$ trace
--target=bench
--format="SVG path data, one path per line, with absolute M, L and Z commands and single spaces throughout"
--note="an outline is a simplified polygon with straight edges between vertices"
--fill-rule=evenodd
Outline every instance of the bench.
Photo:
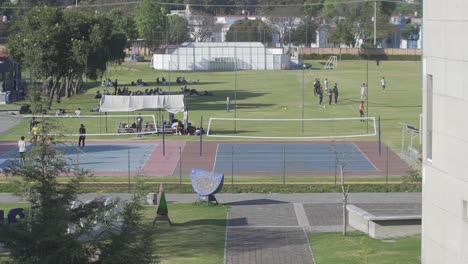
M 365 210 L 354 205 L 347 205 L 348 225 L 355 229 L 366 233 L 370 238 L 381 239 L 401 237 L 416 235 L 421 234 L 421 216 L 420 212 L 415 214 L 408 214 L 394 215 L 396 214 L 379 215 L 379 216 L 372 214 Z

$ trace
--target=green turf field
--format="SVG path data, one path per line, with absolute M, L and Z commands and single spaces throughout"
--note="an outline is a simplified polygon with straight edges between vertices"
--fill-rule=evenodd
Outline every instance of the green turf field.
M 401 238 L 384 240 L 371 239 L 364 234 L 359 232 L 349 232 L 348 236 L 344 236 L 340 233 L 330 233 L 310 234 L 309 239 L 314 255 L 315 260 L 317 264 L 327 264 L 342 263 L 353 264 L 364 263 L 387 264 L 399 263 L 400 264 L 413 264 L 420 263 L 421 242 L 419 236 Z
M 206 90 L 212 92 L 215 96 L 187 96 L 186 100 L 190 121 L 198 126 L 202 115 L 205 128 L 209 117 L 236 118 L 258 118 L 273 119 L 357 117 L 360 98 L 360 84 L 368 80 L 368 107 L 365 111 L 370 117 L 381 115 L 382 140 L 395 150 L 401 145 L 401 128 L 398 122 L 402 122 L 419 126 L 419 114 L 421 110 L 421 62 L 403 61 L 383 61 L 378 67 L 374 61 L 341 61 L 336 70 L 324 70 L 319 61 L 310 61 L 314 67 L 309 70 L 217 72 L 170 72 L 171 80 L 174 84 L 170 87 L 166 85 L 158 86 L 167 92 L 180 93 L 181 85 L 175 85 L 176 76 L 183 76 L 188 80 L 200 79 L 200 83 L 187 86 L 201 92 Z M 150 68 L 148 62 L 135 62 L 110 66 L 108 76 L 111 80 L 118 79 L 120 86 L 128 86 L 132 91 L 156 88 L 155 83 L 156 77 L 169 79 L 169 73 L 165 71 L 157 71 Z M 99 82 L 87 82 L 83 93 L 73 98 L 63 98 L 61 104 L 53 103 L 51 115 L 59 108 L 63 108 L 72 114 L 77 108 L 81 108 L 83 114 L 93 114 L 89 110 L 98 105 L 99 100 L 93 98 L 97 90 L 104 91 Z M 339 92 L 339 104 L 325 107 L 318 107 L 318 98 L 313 95 L 312 85 L 315 78 L 328 79 L 331 86 L 338 82 Z M 89 131 L 105 133 L 105 119 L 96 119 L 68 120 L 66 126 L 78 131 L 79 123 L 86 123 Z M 2 135 L 2 139 L 14 139 L 27 132 L 27 119 L 22 125 Z M 331 127 L 325 127 L 324 133 L 329 135 L 333 131 L 347 131 L 347 124 Z M 226 99 L 229 95 L 232 104 L 237 103 L 237 111 L 226 112 Z M 113 132 L 118 124 L 117 119 L 108 119 L 107 132 Z M 137 79 L 142 79 L 150 85 L 142 88 L 129 85 Z M 256 131 L 265 130 L 263 125 L 250 122 L 248 129 Z M 387 88 L 385 92 L 380 89 L 380 80 L 383 75 L 387 81 Z M 271 130 L 265 132 L 272 136 L 283 136 L 281 131 Z M 144 114 L 153 114 L 158 115 L 157 111 L 138 111 Z M 181 137 L 166 137 L 170 140 L 174 138 L 181 139 Z M 136 138 L 132 136 L 123 136 L 122 138 Z M 137 114 L 123 112 L 115 114 Z M 235 89 L 238 97 L 234 100 Z M 175 118 L 183 119 L 181 114 Z M 296 132 L 301 137 L 299 128 Z M 325 94 L 324 101 L 329 98 Z

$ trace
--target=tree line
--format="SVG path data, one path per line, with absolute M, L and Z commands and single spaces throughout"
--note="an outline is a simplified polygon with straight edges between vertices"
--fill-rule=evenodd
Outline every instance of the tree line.
M 189 20 L 182 16 L 169 14 L 174 10 L 186 9 L 184 5 L 188 1 L 176 0 L 168 4 L 159 0 L 143 0 L 136 4 L 127 4 L 121 0 L 106 1 L 98 0 L 73 1 L 69 0 L 19 0 L 14 3 L 10 1 L 0 1 L 1 13 L 10 18 L 8 40 L 8 52 L 12 59 L 30 70 L 34 79 L 43 82 L 43 86 L 30 92 L 32 111 L 43 112 L 54 99 L 59 101 L 62 96 L 69 97 L 79 93 L 84 78 L 95 80 L 102 77 L 108 63 L 121 63 L 124 58 L 124 49 L 129 48 L 135 39 L 144 39 L 146 46 L 154 50 L 158 49 L 161 44 L 178 44 L 188 41 L 210 41 L 219 26 L 215 24 L 215 15 L 230 14 L 265 17 L 265 20 L 255 19 L 239 20 L 230 27 L 226 35 L 226 41 L 259 41 L 264 43 L 273 42 L 307 46 L 315 41 L 317 28 L 321 25 L 335 25 L 329 28 L 329 42 L 337 46 L 344 44 L 351 46 L 359 39 L 370 39 L 373 33 L 374 1 L 358 2 L 343 2 L 335 0 L 222 0 L 208 0 L 190 1 L 192 14 Z M 388 21 L 393 14 L 409 14 L 420 11 L 420 5 L 376 1 L 378 33 L 377 38 L 382 39 L 394 30 Z M 419 29 L 410 23 L 403 31 L 403 37 L 415 36 Z

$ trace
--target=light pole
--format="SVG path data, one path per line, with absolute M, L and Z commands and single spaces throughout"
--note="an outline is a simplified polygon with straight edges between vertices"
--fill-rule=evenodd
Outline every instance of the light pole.
M 374 25 L 374 34 L 373 43 L 373 47 L 376 48 L 376 35 L 377 31 L 376 33 L 377 28 L 376 23 L 377 25 L 376 21 L 377 21 L 376 15 L 377 15 L 376 1 L 374 1 L 374 15 L 373 19 Z

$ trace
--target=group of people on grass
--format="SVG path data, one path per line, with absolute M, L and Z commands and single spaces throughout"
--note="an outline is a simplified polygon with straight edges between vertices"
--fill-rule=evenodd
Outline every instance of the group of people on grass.
M 320 79 L 315 79 L 314 86 L 314 95 L 319 97 L 319 106 L 323 106 L 323 98 L 324 94 L 328 95 L 329 99 L 329 105 L 331 105 L 334 97 L 334 100 L 335 104 L 338 104 L 338 98 L 339 94 L 338 85 L 339 84 L 335 83 L 333 88 L 329 88 L 329 82 L 327 78 L 325 78 L 325 79 L 322 86 Z
M 338 100 L 339 92 L 337 83 L 334 84 L 333 88 L 330 88 L 328 79 L 326 77 L 322 84 L 318 78 L 315 80 L 313 85 L 314 95 L 319 97 L 319 106 L 324 106 L 323 101 L 324 94 L 328 95 L 329 99 L 328 102 L 331 106 L 334 98 L 334 103 L 338 105 Z M 364 101 L 367 100 L 367 83 L 362 83 L 360 87 L 360 98 L 361 100 L 359 106 L 359 113 L 361 118 L 365 117 L 364 116 Z M 384 76 L 380 79 L 380 84 L 382 91 L 385 91 L 387 84 Z M 361 121 L 365 121 L 362 118 Z
M 195 89 L 186 88 L 188 87 L 186 86 L 182 87 L 181 86 L 181 90 L 182 94 L 192 96 L 213 96 L 215 95 L 211 92 L 209 92 L 206 90 L 203 92 L 199 92 Z

